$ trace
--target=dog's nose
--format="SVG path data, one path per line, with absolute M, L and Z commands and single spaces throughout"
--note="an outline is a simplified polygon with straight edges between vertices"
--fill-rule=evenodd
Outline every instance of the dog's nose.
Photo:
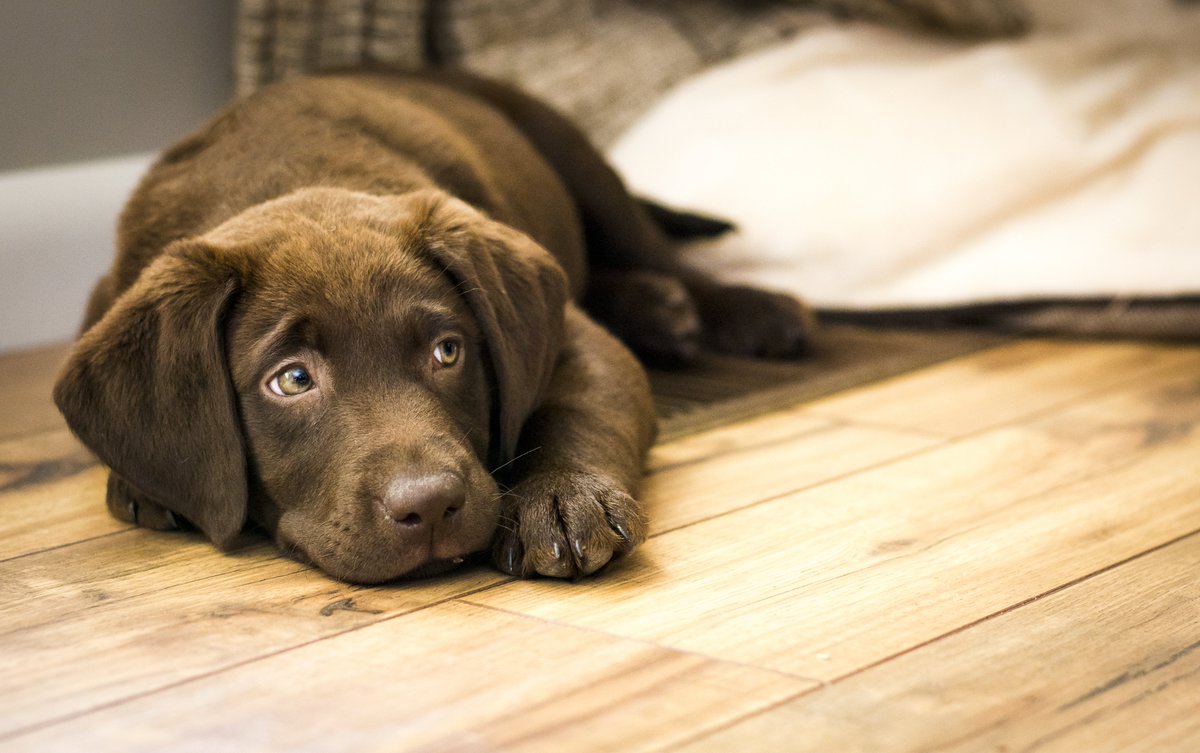
M 455 514 L 465 503 L 466 492 L 463 480 L 458 474 L 447 472 L 421 475 L 404 474 L 396 476 L 388 485 L 382 497 L 383 506 L 388 516 L 399 525 L 414 529 L 424 526 L 434 527 Z

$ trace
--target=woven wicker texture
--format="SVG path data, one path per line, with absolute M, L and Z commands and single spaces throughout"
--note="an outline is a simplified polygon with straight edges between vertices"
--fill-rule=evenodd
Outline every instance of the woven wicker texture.
M 413 67 L 431 64 L 452 65 L 513 82 L 548 101 L 580 123 L 603 147 L 671 86 L 707 65 L 786 39 L 813 25 L 851 17 L 925 27 L 970 36 L 1015 34 L 1024 29 L 1025 17 L 1017 0 L 817 0 L 806 3 L 783 0 L 322 0 L 241 0 L 235 50 L 236 91 L 243 95 L 286 75 L 367 64 Z

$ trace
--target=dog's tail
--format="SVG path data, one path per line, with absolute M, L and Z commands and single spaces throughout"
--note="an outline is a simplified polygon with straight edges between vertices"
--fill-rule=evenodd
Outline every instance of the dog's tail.
M 668 237 L 680 241 L 707 238 L 715 238 L 735 229 L 735 225 L 727 220 L 669 207 L 643 197 L 638 197 L 638 200 L 651 218 Z

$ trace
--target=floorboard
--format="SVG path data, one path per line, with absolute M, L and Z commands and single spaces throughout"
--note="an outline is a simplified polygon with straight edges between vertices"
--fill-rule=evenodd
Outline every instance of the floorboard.
M 686 730 L 711 729 L 784 699 L 814 685 L 755 668 L 732 665 L 636 642 L 458 603 L 450 602 L 273 655 L 31 732 L 18 739 L 22 750 L 60 749 L 86 737 L 92 744 L 126 752 L 176 750 L 180 741 L 203 741 L 194 750 L 215 750 L 232 740 L 240 750 L 365 751 L 391 749 L 462 751 L 513 750 L 644 749 L 680 742 Z
M 0 441 L 61 427 L 63 423 L 50 399 L 50 389 L 55 375 L 68 352 L 68 345 L 55 344 L 6 354 L 0 357 L 0 389 L 3 393 L 3 398 L 0 402 Z
M 1175 364 L 1149 387 L 1136 378 L 1024 425 L 999 428 L 742 509 L 655 537 L 614 574 L 580 588 L 546 581 L 512 582 L 468 597 L 474 602 L 812 678 L 830 680 L 870 665 L 1200 527 L 1200 480 L 1192 461 L 1200 455 L 1200 439 L 1191 430 L 1200 414 L 1200 358 L 1193 354 Z M 646 496 L 652 513 L 681 501 L 654 497 L 652 486 Z M 718 472 L 712 464 L 694 473 Z
M 338 583 L 307 567 L 281 557 L 264 541 L 224 555 L 196 536 L 135 530 L 2 563 L 0 570 L 0 592 L 9 608 L 0 622 L 0 687 L 0 736 L 79 713 L 96 706 L 138 696 L 437 603 L 505 579 L 491 569 L 474 568 L 451 577 L 370 589 Z
M 1110 751 L 1157 753 L 1193 753 L 1200 736 L 1200 578 L 1200 536 L 1193 535 L 1106 570 L 874 668 L 795 699 L 708 736 L 702 733 L 682 750 L 699 751 L 962 751 L 1053 752 Z
M 837 335 L 849 350 L 827 362 L 840 373 L 806 387 L 786 365 L 723 365 L 656 381 L 668 431 L 650 455 L 643 491 L 653 536 L 636 554 L 581 582 L 515 581 L 477 563 L 435 579 L 364 588 L 340 583 L 281 556 L 263 539 L 248 533 L 226 554 L 195 534 L 152 532 L 117 522 L 104 510 L 105 471 L 68 433 L 47 397 L 61 347 L 0 357 L 0 726 L 0 751 L 260 751 L 563 751 L 1167 751 L 1200 751 L 1200 473 L 1200 348 L 1123 342 L 1012 341 L 968 335 L 940 344 L 906 333 L 868 362 L 880 335 L 846 332 Z
M 1193 358 L 1187 350 L 1135 343 L 1109 343 L 1102 345 L 1077 341 L 1032 340 L 955 359 L 915 374 L 897 377 L 865 389 L 849 390 L 814 404 L 810 409 L 813 414 L 868 421 L 880 425 L 958 436 L 1022 418 L 1065 403 L 1106 386 L 1155 371 L 1176 362 Z

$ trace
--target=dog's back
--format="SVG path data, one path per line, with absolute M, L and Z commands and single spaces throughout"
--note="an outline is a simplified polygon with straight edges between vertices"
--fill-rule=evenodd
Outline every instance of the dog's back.
M 84 327 L 92 325 L 151 260 L 173 240 L 199 235 L 250 207 L 308 186 L 334 186 L 381 195 L 400 194 L 424 188 L 438 188 L 463 200 L 497 220 L 527 234 L 556 256 L 579 294 L 584 268 L 583 234 L 576 206 L 557 173 L 506 116 L 447 77 L 366 73 L 293 79 L 232 104 L 204 127 L 162 155 L 142 181 L 121 215 L 115 266 L 92 296 Z

